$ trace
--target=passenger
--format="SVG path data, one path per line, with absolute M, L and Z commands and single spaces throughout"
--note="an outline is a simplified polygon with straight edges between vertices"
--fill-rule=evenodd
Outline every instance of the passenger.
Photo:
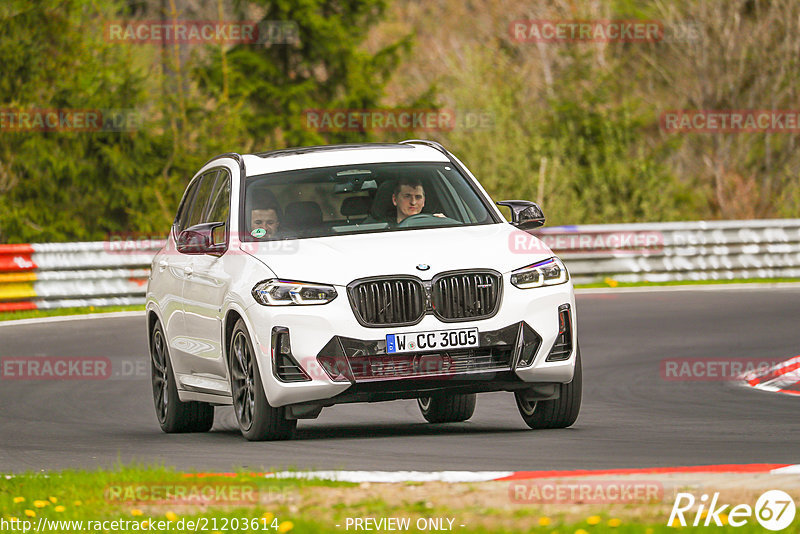
M 275 236 L 280 228 L 280 218 L 278 206 L 274 205 L 255 207 L 251 212 L 251 223 L 250 232 L 253 237 L 260 238 L 270 238 Z

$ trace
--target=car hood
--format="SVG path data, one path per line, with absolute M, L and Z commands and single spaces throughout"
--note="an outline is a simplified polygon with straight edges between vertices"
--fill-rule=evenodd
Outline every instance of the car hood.
M 466 269 L 491 269 L 505 273 L 553 256 L 552 252 L 541 240 L 506 223 L 463 227 L 420 229 L 382 233 L 354 234 L 305 239 L 242 244 L 242 250 L 259 259 L 279 277 L 291 280 L 344 285 L 362 277 L 404 274 L 428 279 L 443 271 Z M 417 269 L 421 265 L 429 265 L 427 270 Z

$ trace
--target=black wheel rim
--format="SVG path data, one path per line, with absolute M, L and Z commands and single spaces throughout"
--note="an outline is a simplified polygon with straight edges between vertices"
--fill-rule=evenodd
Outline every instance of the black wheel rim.
M 243 331 L 238 331 L 235 335 L 232 345 L 231 364 L 231 375 L 233 403 L 237 418 L 242 429 L 247 430 L 251 427 L 255 402 L 254 379 L 254 368 L 252 355 Z
M 160 329 L 156 329 L 153 334 L 151 353 L 151 370 L 153 393 L 156 411 L 159 421 L 163 423 L 166 419 L 168 407 L 168 388 L 167 365 L 167 352 L 164 338 Z

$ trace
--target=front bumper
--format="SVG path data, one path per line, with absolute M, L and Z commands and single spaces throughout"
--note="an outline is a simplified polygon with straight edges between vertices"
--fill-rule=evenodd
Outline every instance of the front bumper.
M 387 339 L 361 340 L 334 335 L 317 356 L 317 360 L 332 380 L 353 384 L 410 378 L 419 379 L 467 379 L 475 375 L 515 370 L 517 366 L 529 363 L 541 344 L 541 338 L 527 323 L 522 322 L 497 330 L 479 332 L 479 347 L 399 353 L 387 353 Z
M 561 361 L 545 361 L 558 335 L 558 307 L 564 304 L 570 304 L 573 341 L 577 339 L 574 296 L 571 284 L 522 291 L 510 285 L 506 275 L 503 301 L 497 314 L 487 319 L 448 325 L 429 315 L 416 325 L 405 327 L 367 328 L 358 323 L 347 299 L 338 298 L 326 305 L 302 307 L 298 306 L 275 308 L 255 305 L 246 309 L 259 363 L 259 368 L 269 403 L 274 407 L 314 402 L 324 405 L 348 402 L 413 398 L 432 391 L 445 390 L 454 392 L 511 391 L 545 383 L 566 383 L 572 380 L 574 369 L 574 348 L 569 358 Z M 480 346 L 475 348 L 412 353 L 386 354 L 386 334 L 478 327 Z M 272 352 L 273 327 L 285 328 L 289 332 L 292 358 L 308 377 L 305 381 L 284 382 L 276 375 Z M 342 372 L 339 377 L 329 371 L 332 360 Z

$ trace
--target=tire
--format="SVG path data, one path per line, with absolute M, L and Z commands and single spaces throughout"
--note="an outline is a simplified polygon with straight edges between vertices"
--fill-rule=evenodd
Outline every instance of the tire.
M 214 419 L 214 407 L 206 403 L 192 401 L 183 403 L 179 398 L 174 373 L 171 363 L 165 336 L 161 324 L 157 321 L 151 332 L 150 347 L 151 378 L 156 415 L 162 430 L 166 433 L 176 433 L 205 432 L 211 429 Z
M 229 349 L 229 370 L 234 411 L 242 435 L 249 441 L 280 440 L 291 439 L 294 435 L 297 423 L 296 419 L 288 420 L 285 415 L 285 408 L 273 408 L 268 403 L 258 368 L 257 362 L 247 329 L 243 321 L 239 319 L 234 326 Z
M 468 420 L 474 413 L 476 405 L 476 394 L 461 394 L 454 395 L 423 397 L 418 398 L 418 405 L 423 416 L 429 423 L 441 423 L 460 422 Z
M 533 429 L 560 428 L 566 428 L 572 425 L 577 419 L 580 409 L 582 394 L 582 369 L 580 351 L 579 346 L 576 351 L 576 360 L 573 380 L 569 384 L 560 384 L 560 395 L 558 399 L 542 401 L 526 401 L 522 392 L 515 393 L 516 402 L 521 416 L 527 425 Z

